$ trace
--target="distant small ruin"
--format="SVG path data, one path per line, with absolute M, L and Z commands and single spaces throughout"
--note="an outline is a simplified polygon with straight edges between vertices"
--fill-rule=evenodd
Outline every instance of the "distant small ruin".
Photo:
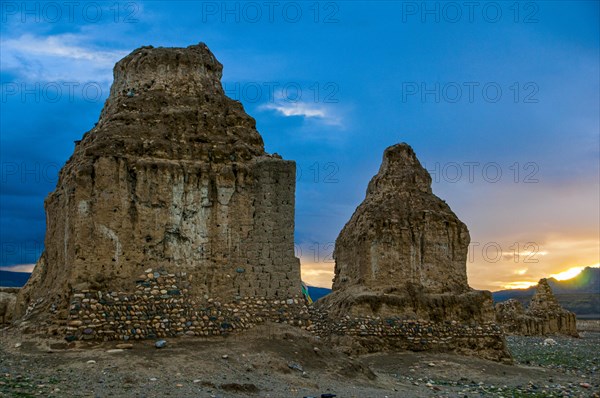
M 497 320 L 502 326 L 507 333 L 532 336 L 537 335 L 541 335 L 562 334 L 575 337 L 579 336 L 577 331 L 575 314 L 564 309 L 557 300 L 547 280 L 543 277 L 538 283 L 535 293 L 530 302 L 526 310 L 519 301 L 512 299 L 496 304 L 496 316 Z

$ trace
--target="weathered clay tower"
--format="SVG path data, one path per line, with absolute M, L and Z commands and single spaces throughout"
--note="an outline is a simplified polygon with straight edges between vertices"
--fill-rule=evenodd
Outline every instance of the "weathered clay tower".
M 430 175 L 420 164 L 413 151 L 406 143 L 386 148 L 379 172 L 369 183 L 365 200 L 358 208 L 337 239 L 335 249 L 336 270 L 333 291 L 339 291 L 356 285 L 374 291 L 387 292 L 391 289 L 401 289 L 408 285 L 416 285 L 423 293 L 463 293 L 469 291 L 466 272 L 467 251 L 470 239 L 466 225 L 459 220 L 446 203 L 432 193 Z
M 346 327 L 341 333 L 358 335 L 370 348 L 374 345 L 417 349 L 438 348 L 470 350 L 497 360 L 508 356 L 500 328 L 496 325 L 491 293 L 471 289 L 467 283 L 466 264 L 470 236 L 467 227 L 456 216 L 445 202 L 432 193 L 430 175 L 421 165 L 411 147 L 405 143 L 386 148 L 379 172 L 373 177 L 368 186 L 365 199 L 358 207 L 336 240 L 334 255 L 336 264 L 333 292 L 319 302 L 320 308 L 328 313 L 332 323 L 343 322 L 348 316 L 363 320 L 360 328 Z M 428 330 L 423 340 L 420 330 Z
M 294 227 L 295 163 L 266 153 L 254 119 L 245 113 L 241 103 L 225 96 L 221 83 L 222 66 L 203 43 L 185 48 L 139 48 L 118 62 L 114 69 L 114 81 L 98 122 L 76 145 L 75 151 L 61 171 L 56 189 L 46 198 L 47 230 L 44 251 L 30 280 L 20 294 L 17 306 L 17 318 L 28 311 L 67 310 L 74 294 L 92 295 L 96 292 L 157 292 L 158 298 L 167 301 L 176 277 L 189 297 L 208 297 L 225 302 L 250 296 L 268 299 L 286 299 L 301 294 L 299 261 L 294 255 Z

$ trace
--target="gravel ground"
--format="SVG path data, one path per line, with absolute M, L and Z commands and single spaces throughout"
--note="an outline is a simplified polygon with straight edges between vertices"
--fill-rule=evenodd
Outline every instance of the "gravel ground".
M 412 352 L 372 354 L 354 358 L 332 349 L 313 336 L 283 325 L 264 325 L 241 336 L 213 339 L 181 338 L 168 340 L 166 348 L 156 349 L 152 341 L 136 342 L 132 349 L 114 351 L 116 343 L 92 344 L 42 340 L 15 335 L 5 331 L 0 342 L 0 397 L 262 397 L 319 397 L 323 394 L 335 394 L 338 398 L 437 397 L 600 397 L 599 362 L 600 332 L 583 332 L 582 338 L 552 337 L 556 344 L 544 344 L 545 338 L 509 336 L 507 341 L 515 359 L 515 365 L 501 364 L 476 358 L 444 353 L 416 353 Z
M 578 376 L 584 379 L 590 378 L 596 380 L 600 378 L 600 332 L 580 332 L 581 338 L 577 339 L 566 337 L 554 336 L 550 338 L 555 344 L 543 343 L 548 339 L 540 337 L 507 336 L 507 343 L 515 361 L 519 364 L 537 366 L 552 369 L 558 369 L 569 375 Z

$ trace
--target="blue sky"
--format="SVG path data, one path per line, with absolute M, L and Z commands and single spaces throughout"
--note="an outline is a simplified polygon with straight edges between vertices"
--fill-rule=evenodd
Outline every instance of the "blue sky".
M 434 178 L 434 192 L 445 200 L 469 227 L 473 243 L 468 268 L 472 286 L 491 289 L 522 284 L 575 267 L 597 264 L 599 255 L 599 36 L 599 2 L 483 2 L 471 9 L 462 2 L 340 1 L 326 2 L 198 2 L 186 1 L 80 2 L 73 9 L 61 2 L 7 2 L 1 3 L 1 120 L 0 267 L 34 263 L 43 245 L 45 222 L 43 199 L 55 187 L 57 172 L 73 151 L 73 143 L 96 122 L 112 80 L 112 65 L 140 45 L 183 46 L 205 41 L 224 66 L 223 85 L 230 96 L 240 100 L 254 118 L 268 150 L 298 162 L 296 225 L 297 254 L 302 258 L 304 277 L 311 283 L 324 286 L 330 283 L 333 266 L 329 258 L 336 236 L 364 196 L 367 183 L 379 167 L 383 149 L 402 140 L 411 144 Z

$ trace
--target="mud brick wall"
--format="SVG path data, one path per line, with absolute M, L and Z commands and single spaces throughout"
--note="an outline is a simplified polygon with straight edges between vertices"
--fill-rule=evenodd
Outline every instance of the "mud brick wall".
M 300 267 L 299 261 L 294 255 L 293 239 L 294 235 L 295 177 L 296 176 L 295 163 L 276 159 L 265 159 L 256 163 L 253 169 L 254 181 L 252 193 L 252 230 L 241 243 L 245 250 L 240 252 L 240 258 L 233 261 L 244 265 L 236 268 L 234 279 L 235 292 L 239 296 L 263 296 L 273 298 L 284 298 L 301 294 Z

